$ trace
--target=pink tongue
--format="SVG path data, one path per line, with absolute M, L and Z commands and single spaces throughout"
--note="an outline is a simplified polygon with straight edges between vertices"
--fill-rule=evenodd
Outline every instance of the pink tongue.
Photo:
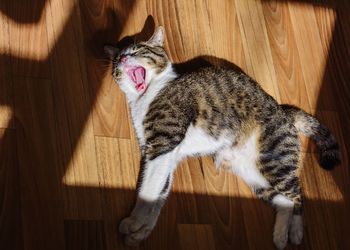
M 144 68 L 140 67 L 139 67 L 134 70 L 134 74 L 136 83 L 136 89 L 139 91 L 141 91 L 145 89 L 145 81 L 144 83 L 145 79 L 144 80 L 145 76 L 145 72 Z
M 144 83 L 144 75 L 145 71 L 144 68 L 140 67 L 139 67 L 135 69 L 134 72 L 136 83 L 139 84 Z

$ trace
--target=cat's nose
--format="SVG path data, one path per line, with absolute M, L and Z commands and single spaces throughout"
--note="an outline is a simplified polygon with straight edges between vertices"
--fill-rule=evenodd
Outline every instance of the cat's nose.
M 128 59 L 127 60 L 127 56 L 124 55 L 120 57 L 120 62 L 125 63 L 126 63 Z

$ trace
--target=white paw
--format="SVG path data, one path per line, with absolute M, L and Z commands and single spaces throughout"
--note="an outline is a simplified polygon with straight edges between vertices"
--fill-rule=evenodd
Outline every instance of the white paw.
M 275 246 L 279 249 L 284 249 L 286 247 L 288 239 L 288 235 L 287 232 L 283 231 L 275 231 L 273 235 L 273 239 Z
M 129 246 L 134 246 L 138 245 L 141 241 L 147 238 L 151 232 L 155 224 L 150 222 L 152 221 L 143 221 L 138 219 L 134 217 L 128 217 L 124 219 L 120 222 L 119 228 L 119 232 L 126 235 L 125 238 L 125 244 Z
M 296 244 L 297 245 L 301 243 L 303 236 L 303 228 L 302 217 L 299 215 L 294 215 L 291 222 L 289 232 L 289 237 L 292 244 Z

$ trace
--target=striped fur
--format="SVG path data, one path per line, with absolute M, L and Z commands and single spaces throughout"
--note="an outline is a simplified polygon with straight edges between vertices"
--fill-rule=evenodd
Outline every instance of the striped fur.
M 281 249 L 287 245 L 288 234 L 293 243 L 300 243 L 302 236 L 302 197 L 300 183 L 297 171 L 300 164 L 300 143 L 298 131 L 314 139 L 320 151 L 320 162 L 323 168 L 329 169 L 340 162 L 338 146 L 334 137 L 327 128 L 319 123 L 317 119 L 297 108 L 285 105 L 280 105 L 251 78 L 245 74 L 231 69 L 208 67 L 182 75 L 176 75 L 163 47 L 164 35 L 164 28 L 158 28 L 150 40 L 130 46 L 120 51 L 109 50 L 113 63 L 113 76 L 128 98 L 134 125 L 142 151 L 143 167 L 137 202 L 130 216 L 122 221 L 119 229 L 126 237 L 126 243 L 132 245 L 137 244 L 148 236 L 155 225 L 162 206 L 169 192 L 174 172 L 179 161 L 187 156 L 193 155 L 214 154 L 217 166 L 224 165 L 226 169 L 238 175 L 250 185 L 258 197 L 276 207 L 276 218 L 274 240 L 277 247 Z M 146 72 L 145 76 L 146 92 L 137 92 L 120 60 L 126 57 L 130 65 L 142 66 Z

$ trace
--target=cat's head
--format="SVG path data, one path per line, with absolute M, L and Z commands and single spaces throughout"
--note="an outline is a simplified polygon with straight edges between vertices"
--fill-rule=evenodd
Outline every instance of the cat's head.
M 114 79 L 119 85 L 122 90 L 129 96 L 138 96 L 144 94 L 151 83 L 156 82 L 164 73 L 164 72 L 171 64 L 165 51 L 163 46 L 164 40 L 164 28 L 160 26 L 155 31 L 152 37 L 147 41 L 137 43 L 129 46 L 121 50 L 111 46 L 105 46 L 105 51 L 112 61 L 112 74 Z

